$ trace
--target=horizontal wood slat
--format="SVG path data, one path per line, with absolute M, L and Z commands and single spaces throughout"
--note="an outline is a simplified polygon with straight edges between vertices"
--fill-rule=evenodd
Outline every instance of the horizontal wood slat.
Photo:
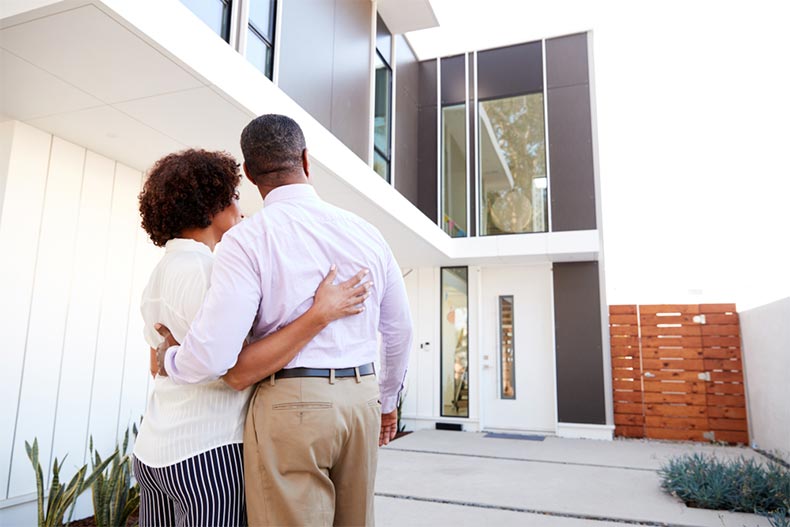
M 641 336 L 700 336 L 702 333 L 699 327 L 681 326 L 662 326 L 642 325 L 641 330 Z
M 648 371 L 657 370 L 680 370 L 701 371 L 705 369 L 704 361 L 700 359 L 643 359 L 642 364 L 643 368 Z
M 661 304 L 659 305 L 642 305 L 638 306 L 639 313 L 642 314 L 676 313 L 685 314 L 700 314 L 699 305 L 683 305 Z
M 680 348 L 675 349 L 669 348 L 643 347 L 642 350 L 642 355 L 643 359 L 663 359 L 665 358 L 702 359 L 704 356 L 702 348 L 690 348 L 686 349 Z
M 636 305 L 609 305 L 609 315 L 631 314 L 636 315 L 637 313 L 637 309 Z

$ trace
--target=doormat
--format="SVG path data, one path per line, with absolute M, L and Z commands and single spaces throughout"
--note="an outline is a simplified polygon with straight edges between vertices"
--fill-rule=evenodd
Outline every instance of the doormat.
M 532 435 L 513 434 L 507 433 L 502 433 L 486 432 L 484 435 L 485 438 L 512 439 L 520 440 L 537 441 L 543 441 L 546 436 Z

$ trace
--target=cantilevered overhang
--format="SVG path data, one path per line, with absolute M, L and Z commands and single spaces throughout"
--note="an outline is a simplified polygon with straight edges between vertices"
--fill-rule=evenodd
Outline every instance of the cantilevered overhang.
M 376 8 L 379 14 L 382 18 L 390 31 L 394 34 L 401 34 L 407 32 L 437 27 L 439 24 L 429 0 L 377 0 L 376 4 Z
M 0 26 L 0 119 L 17 119 L 142 171 L 164 154 L 188 147 L 226 150 L 241 159 L 238 141 L 240 130 L 256 115 L 275 112 L 293 116 L 305 131 L 313 168 L 313 183 L 324 199 L 358 214 L 380 228 L 403 267 L 499 264 L 598 259 L 599 243 L 598 231 L 530 234 L 460 240 L 451 239 L 334 136 L 208 28 L 177 0 L 3 0 Z M 259 209 L 262 202 L 253 186 L 245 182 L 242 188 L 242 207 L 248 215 Z

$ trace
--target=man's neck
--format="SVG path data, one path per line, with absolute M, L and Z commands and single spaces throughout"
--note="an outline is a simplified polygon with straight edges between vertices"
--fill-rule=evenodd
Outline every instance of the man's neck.
M 262 199 L 265 199 L 269 193 L 275 189 L 288 185 L 299 184 L 308 184 L 309 182 L 307 177 L 303 174 L 299 176 L 295 176 L 279 182 L 275 185 L 259 184 L 257 186 L 261 195 Z

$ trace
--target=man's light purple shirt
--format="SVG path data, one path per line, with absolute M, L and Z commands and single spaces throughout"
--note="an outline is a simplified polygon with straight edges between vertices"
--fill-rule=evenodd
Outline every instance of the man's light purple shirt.
M 334 321 L 310 342 L 286 367 L 346 368 L 374 362 L 379 354 L 377 332 L 381 332 L 380 381 L 382 413 L 394 410 L 405 375 L 412 338 L 412 325 L 407 296 L 402 275 L 389 247 L 376 229 L 356 215 L 322 201 L 310 184 L 294 184 L 276 188 L 265 197 L 263 210 L 227 232 L 217 249 L 209 291 L 181 346 L 169 349 L 165 357 L 166 371 L 175 383 L 198 383 L 220 378 L 235 364 L 244 340 L 252 329 L 252 340 L 258 340 L 296 319 L 312 305 L 314 292 L 333 263 L 338 267 L 338 282 L 349 279 L 361 269 L 368 268 L 373 285 L 363 313 Z

